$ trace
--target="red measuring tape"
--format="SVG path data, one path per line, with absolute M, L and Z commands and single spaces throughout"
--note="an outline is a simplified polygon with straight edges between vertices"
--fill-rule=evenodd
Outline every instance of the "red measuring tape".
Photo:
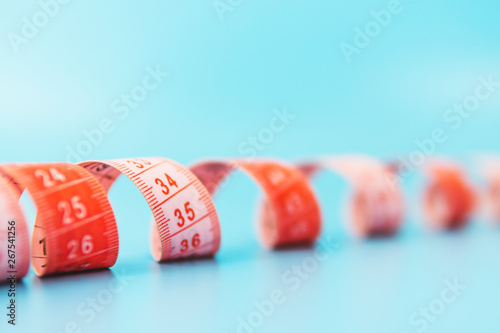
M 390 167 L 379 161 L 365 156 L 351 155 L 325 158 L 314 162 L 304 163 L 300 165 L 301 170 L 310 177 L 322 170 L 331 170 L 344 178 L 353 186 L 353 193 L 347 210 L 348 220 L 353 223 L 349 225 L 355 234 L 361 237 L 382 236 L 392 235 L 398 231 L 404 216 L 404 203 L 402 191 L 397 183 L 392 181 L 394 174 Z
M 110 267 L 116 262 L 118 251 L 118 235 L 114 215 L 103 188 L 92 175 L 79 166 L 66 163 L 55 163 L 51 164 L 36 164 L 4 165 L 0 166 L 0 171 L 11 183 L 16 185 L 15 200 L 17 201 L 25 188 L 29 191 L 38 210 L 31 243 L 31 259 L 36 274 L 40 276 L 56 273 Z

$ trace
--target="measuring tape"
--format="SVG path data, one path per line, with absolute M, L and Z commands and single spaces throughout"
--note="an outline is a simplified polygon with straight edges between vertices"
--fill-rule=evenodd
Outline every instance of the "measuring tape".
M 341 176 L 349 182 L 353 188 L 353 194 L 348 206 L 347 214 L 351 229 L 355 234 L 361 237 L 384 236 L 390 236 L 397 232 L 402 222 L 404 215 L 404 204 L 403 195 L 398 183 L 394 180 L 395 174 L 388 166 L 377 160 L 364 156 L 351 155 L 323 158 L 313 162 L 304 163 L 299 165 L 300 169 L 310 178 L 322 170 L 330 170 Z
M 93 176 L 81 167 L 67 163 L 37 164 L 1 165 L 0 172 L 15 188 L 15 196 L 10 198 L 15 199 L 16 203 L 11 203 L 12 207 L 18 206 L 17 202 L 24 189 L 28 190 L 38 210 L 35 222 L 31 245 L 31 258 L 35 273 L 39 276 L 57 273 L 109 267 L 113 266 L 116 261 L 118 253 L 118 236 L 115 218 L 105 192 L 102 187 Z M 19 242 L 23 241 L 22 237 Z
M 448 160 L 432 159 L 427 162 L 423 169 L 430 181 L 424 189 L 423 200 L 424 214 L 430 226 L 435 229 L 458 229 L 466 225 L 475 207 L 476 201 L 476 194 L 472 186 L 468 184 L 466 174 L 457 163 Z

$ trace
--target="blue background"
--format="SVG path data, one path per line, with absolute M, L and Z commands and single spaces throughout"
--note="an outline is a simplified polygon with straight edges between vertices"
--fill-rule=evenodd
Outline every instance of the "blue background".
M 455 130 L 443 117 L 446 111 L 472 94 L 483 76 L 500 80 L 500 6 L 496 0 L 458 1 L 401 0 L 401 12 L 348 62 L 341 50 L 341 43 L 354 44 L 355 31 L 374 19 L 370 13 L 388 8 L 388 1 L 281 1 L 243 0 L 220 18 L 211 1 L 139 1 L 127 3 L 74 0 L 60 7 L 57 14 L 16 52 L 9 38 L 22 31 L 24 17 L 31 19 L 41 8 L 37 1 L 3 1 L 0 12 L 0 161 L 67 161 L 68 149 L 76 149 L 86 138 L 82 131 L 93 131 L 106 118 L 112 121 L 113 129 L 81 156 L 81 160 L 161 155 L 187 165 L 207 157 L 244 157 L 240 145 L 269 126 L 275 110 L 285 110 L 297 116 L 258 152 L 257 156 L 271 156 L 293 161 L 317 155 L 359 152 L 385 158 L 398 158 L 419 148 L 415 141 L 430 138 L 434 129 L 442 128 L 448 139 L 435 147 L 433 154 L 464 156 L 477 151 L 498 151 L 500 91 L 495 92 Z M 67 321 L 76 321 L 84 332 L 109 331 L 113 329 L 188 332 L 235 332 L 239 315 L 245 318 L 256 309 L 253 303 L 267 299 L 274 288 L 284 290 L 287 300 L 254 331 L 418 332 L 407 318 L 441 294 L 445 279 L 459 279 L 468 289 L 428 327 L 427 332 L 493 331 L 499 327 L 498 308 L 500 266 L 496 254 L 500 248 L 497 231 L 477 219 L 471 228 L 459 233 L 433 235 L 423 230 L 418 207 L 418 190 L 423 180 L 416 174 L 405 180 L 409 211 L 405 229 L 396 239 L 361 242 L 350 237 L 340 221 L 347 185 L 334 175 L 322 175 L 314 182 L 322 203 L 325 227 L 321 238 L 333 238 L 338 243 L 334 252 L 295 292 L 282 279 L 282 273 L 314 254 L 314 248 L 274 253 L 261 248 L 254 233 L 257 187 L 239 173 L 216 199 L 223 231 L 223 247 L 214 260 L 157 265 L 148 254 L 149 212 L 138 191 L 122 178 L 110 193 L 118 220 L 121 246 L 117 265 L 112 270 L 40 280 L 31 273 L 20 286 L 18 324 L 13 331 L 63 332 Z M 94 297 L 124 268 L 134 279 L 88 324 L 74 309 L 88 297 Z M 112 104 L 141 83 L 149 68 L 158 67 L 170 74 L 124 119 L 114 112 Z M 2 304 L 7 302 L 5 287 L 0 287 Z M 29 199 L 22 199 L 31 217 Z

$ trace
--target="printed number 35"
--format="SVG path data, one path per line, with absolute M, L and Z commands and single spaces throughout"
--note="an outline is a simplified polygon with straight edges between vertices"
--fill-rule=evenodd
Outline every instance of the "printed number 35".
M 189 201 L 184 204 L 184 209 L 186 214 L 189 221 L 193 221 L 195 218 L 195 214 L 194 210 L 190 207 L 190 203 Z M 174 212 L 175 215 L 178 219 L 177 225 L 180 227 L 183 227 L 185 223 L 185 220 L 183 215 L 180 209 L 176 209 Z

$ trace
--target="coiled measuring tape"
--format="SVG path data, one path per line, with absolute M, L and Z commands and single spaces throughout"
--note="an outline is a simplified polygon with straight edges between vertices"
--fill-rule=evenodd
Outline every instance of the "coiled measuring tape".
M 82 162 L 78 165 L 64 163 L 20 164 L 0 165 L 0 213 L 5 222 L 0 227 L 0 277 L 5 278 L 15 271 L 17 279 L 24 276 L 29 267 L 28 234 L 24 217 L 18 200 L 25 189 L 29 191 L 38 209 L 31 244 L 31 258 L 35 273 L 40 276 L 58 273 L 112 267 L 118 257 L 118 232 L 115 218 L 106 193 L 120 175 L 124 174 L 138 187 L 152 211 L 154 220 L 152 231 L 151 251 L 155 260 L 162 261 L 213 255 L 219 250 L 221 236 L 220 225 L 212 197 L 227 177 L 236 170 L 244 171 L 260 186 L 264 194 L 260 212 L 260 238 L 267 247 L 274 248 L 315 242 L 321 230 L 321 214 L 317 198 L 307 178 L 323 169 L 335 171 L 349 181 L 354 189 L 349 208 L 353 229 L 360 236 L 392 235 L 399 229 L 404 213 L 403 195 L 396 183 L 389 181 L 394 174 L 390 167 L 377 160 L 362 156 L 340 156 L 302 164 L 297 167 L 273 160 L 216 160 L 199 163 L 188 169 L 173 161 L 161 157 Z M 472 211 L 475 201 L 474 192 L 465 180 L 465 176 L 457 164 L 434 161 L 424 168 L 431 181 L 424 194 L 426 212 L 433 225 L 450 229 L 462 226 Z M 15 259 L 10 267 L 10 243 L 14 243 Z M 10 234 L 10 225 L 15 225 L 15 234 Z
M 397 232 L 404 216 L 404 203 L 402 191 L 396 182 L 392 181 L 394 174 L 390 167 L 379 161 L 365 156 L 351 155 L 325 158 L 312 162 L 300 164 L 300 169 L 310 178 L 323 169 L 335 172 L 347 180 L 353 188 L 352 198 L 349 202 L 347 213 L 350 227 L 354 234 L 361 237 L 384 236 L 390 236 Z
M 79 165 L 64 163 L 7 165 L 0 166 L 0 173 L 8 180 L 1 183 L 2 203 L 2 216 L 12 216 L 21 227 L 26 225 L 17 201 L 25 188 L 29 191 L 38 209 L 31 244 L 31 257 L 35 273 L 40 276 L 63 272 L 87 270 L 112 266 L 116 261 L 118 253 L 118 233 L 115 218 L 106 194 L 119 175 L 123 173 L 137 186 L 150 206 L 156 225 L 153 231 L 151 246 L 153 257 L 158 261 L 216 254 L 220 244 L 220 225 L 211 197 L 220 183 L 234 169 L 238 168 L 248 173 L 263 189 L 266 197 L 262 209 L 261 235 L 264 243 L 270 247 L 313 242 L 319 234 L 321 222 L 318 202 L 306 179 L 296 168 L 272 161 L 263 162 L 223 161 L 202 163 L 189 170 L 175 162 L 162 158 L 142 158 L 84 162 Z M 29 260 L 27 250 L 19 251 L 18 278 L 26 273 Z M 20 228 L 19 244 L 27 244 L 27 231 Z

